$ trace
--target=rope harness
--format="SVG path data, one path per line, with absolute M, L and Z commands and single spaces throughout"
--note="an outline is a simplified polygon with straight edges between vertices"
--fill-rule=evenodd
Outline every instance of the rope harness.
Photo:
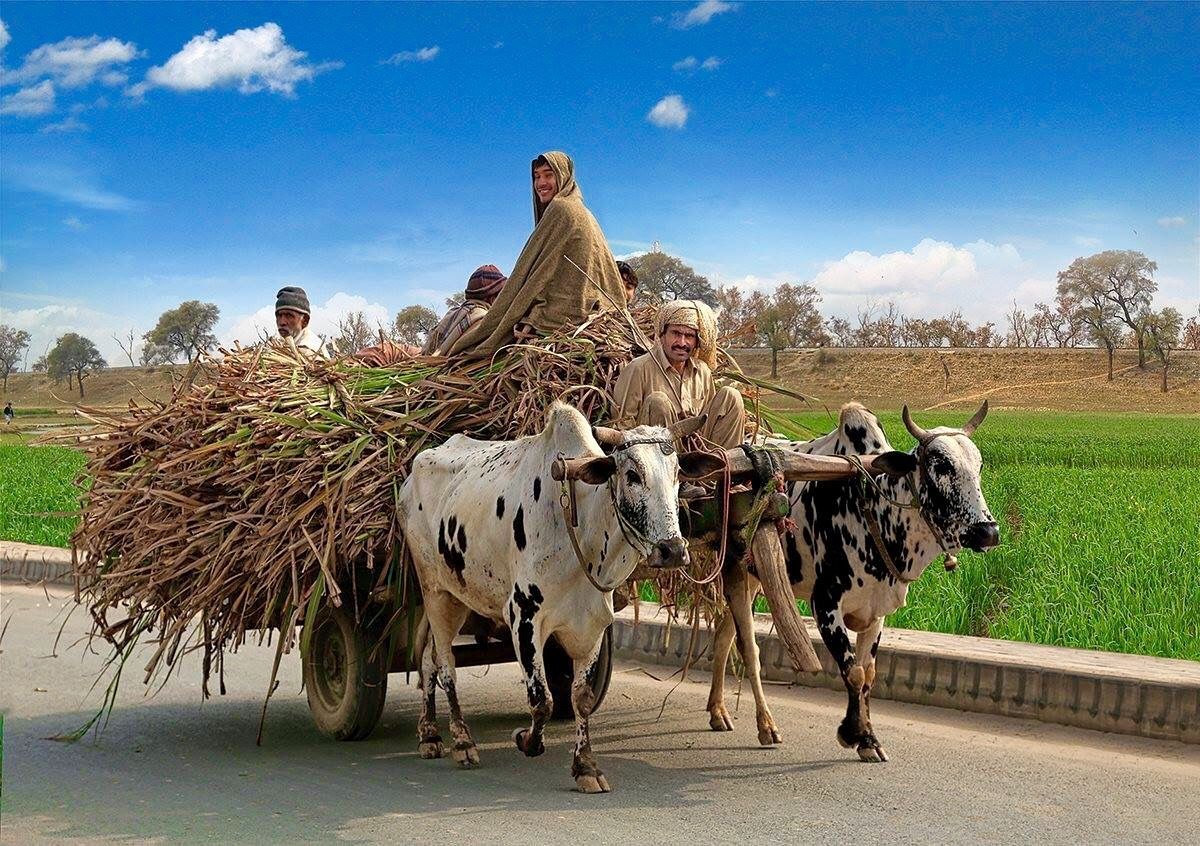
M 564 478 L 561 484 L 560 502 L 571 545 L 581 569 L 593 587 L 603 593 L 610 592 L 620 585 L 622 580 L 610 586 L 602 585 L 593 575 L 580 546 L 576 531 L 578 524 L 578 509 L 574 478 L 568 479 Z M 624 518 L 618 503 L 616 477 L 615 471 L 608 481 L 609 496 L 623 536 L 629 545 L 643 554 L 648 554 L 642 544 L 649 545 L 649 539 Z M 636 438 L 624 441 L 613 448 L 610 454 L 615 454 L 639 445 L 658 445 L 664 455 L 670 455 L 675 452 L 673 440 L 665 438 Z M 597 573 L 605 562 L 601 561 L 595 567 Z
M 900 583 L 909 584 L 918 579 L 901 571 L 887 547 L 883 537 L 877 514 L 867 499 L 867 484 L 871 485 L 882 499 L 899 509 L 915 511 L 933 537 L 945 558 L 944 566 L 947 571 L 954 571 L 958 565 L 957 557 L 951 552 L 942 532 L 935 527 L 921 506 L 918 484 L 919 465 L 905 477 L 912 495 L 910 501 L 902 502 L 895 499 L 884 490 L 878 481 L 865 471 L 860 458 L 855 455 L 842 456 L 858 467 L 859 489 L 863 515 L 873 542 L 888 572 Z M 930 440 L 954 433 L 943 433 L 932 436 Z M 926 441 L 918 446 L 918 453 L 925 445 Z

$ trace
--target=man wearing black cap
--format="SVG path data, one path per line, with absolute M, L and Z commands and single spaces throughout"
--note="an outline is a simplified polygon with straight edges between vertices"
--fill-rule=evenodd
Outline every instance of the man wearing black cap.
M 278 291 L 275 307 L 276 324 L 279 335 L 284 338 L 292 338 L 298 348 L 305 349 L 320 357 L 326 357 L 323 341 L 309 327 L 311 312 L 309 301 L 304 289 L 294 286 L 285 286 Z
M 422 350 L 424 354 L 445 355 L 453 343 L 472 326 L 484 317 L 503 288 L 507 278 L 496 266 L 488 264 L 480 267 L 473 272 L 466 288 L 464 301 L 450 310 L 429 335 Z

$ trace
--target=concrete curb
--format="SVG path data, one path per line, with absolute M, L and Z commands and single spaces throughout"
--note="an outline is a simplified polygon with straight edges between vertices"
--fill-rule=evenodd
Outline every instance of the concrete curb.
M 73 585 L 71 551 L 67 549 L 34 545 L 8 541 L 0 541 L 0 578 L 31 582 L 45 582 L 53 584 Z
M 1200 744 L 1200 663 L 1195 662 L 886 628 L 878 651 L 874 697 L 1040 721 L 1109 732 Z M 619 614 L 614 630 L 614 650 L 618 658 L 679 668 L 685 662 L 691 634 L 687 625 L 666 625 L 666 614 L 656 605 L 642 602 L 637 626 L 631 606 Z M 843 690 L 836 668 L 811 619 L 805 619 L 824 672 L 797 677 L 768 615 L 756 615 L 755 623 L 764 679 Z M 72 585 L 71 550 L 0 541 L 0 579 Z M 692 664 L 699 670 L 711 670 L 710 633 L 701 627 Z
M 1005 641 L 885 628 L 878 654 L 874 697 L 1040 721 L 1096 730 L 1200 744 L 1200 662 L 1035 645 Z M 687 655 L 692 630 L 685 625 L 666 626 L 666 615 L 656 605 L 642 604 L 639 623 L 635 626 L 632 607 L 620 612 L 614 632 L 614 654 L 623 659 L 682 667 Z M 756 614 L 756 630 L 764 679 L 844 690 L 836 666 L 810 618 L 805 619 L 824 670 L 820 674 L 796 676 L 780 639 L 771 629 L 769 616 Z M 692 664 L 698 669 L 711 670 L 710 634 L 701 627 Z

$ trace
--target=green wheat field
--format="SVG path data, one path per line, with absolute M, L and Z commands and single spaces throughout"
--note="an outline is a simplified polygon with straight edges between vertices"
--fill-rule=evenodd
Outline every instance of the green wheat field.
M 956 573 L 934 566 L 909 591 L 909 605 L 888 619 L 893 626 L 1085 648 L 1200 660 L 1200 416 L 1178 417 L 995 410 L 975 435 L 984 458 L 983 489 L 991 509 L 1001 524 L 1002 546 L 985 555 L 963 552 Z M 13 437 L 0 438 L 0 539 L 66 546 L 74 520 L 53 514 L 78 507 L 72 481 L 84 463 L 81 455 L 67 448 L 30 446 Z M 793 437 L 810 437 L 830 430 L 837 421 L 825 412 L 788 414 Z M 879 415 L 894 447 L 908 450 L 913 444 L 896 413 Z M 955 412 L 916 415 L 924 427 L 961 424 L 968 414 Z

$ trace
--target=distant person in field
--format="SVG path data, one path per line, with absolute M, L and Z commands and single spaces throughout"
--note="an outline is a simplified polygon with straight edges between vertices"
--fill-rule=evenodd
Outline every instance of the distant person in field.
M 731 386 L 717 387 L 711 369 L 716 366 L 717 338 L 716 320 L 711 308 L 701 301 L 677 300 L 664 303 L 656 317 L 656 340 L 652 351 L 636 358 L 622 369 L 614 390 L 615 420 L 620 428 L 629 428 L 639 425 L 667 426 L 682 418 L 705 414 L 708 418 L 699 433 L 710 445 L 728 448 L 739 446 L 745 438 L 745 409 L 740 393 Z
M 581 326 L 591 314 L 625 306 L 625 292 L 616 263 L 598 223 L 584 204 L 581 190 L 576 182 L 573 162 L 565 153 L 554 151 L 539 156 L 530 163 L 535 226 L 498 298 L 485 317 L 463 334 L 447 351 L 450 356 L 488 358 L 518 338 L 525 339 Z
M 292 286 L 285 286 L 278 291 L 275 307 L 276 328 L 281 337 L 293 339 L 297 347 L 307 350 L 320 357 L 327 357 L 323 340 L 309 328 L 311 309 L 308 297 L 303 288 Z
M 450 310 L 442 319 L 426 340 L 422 353 L 444 355 L 465 332 L 485 317 L 505 285 L 507 278 L 496 266 L 488 264 L 480 267 L 473 272 L 468 281 L 463 302 Z
M 627 304 L 631 306 L 636 298 L 639 281 L 637 275 L 629 264 L 624 261 L 617 261 L 618 270 L 624 286 Z
M 5 406 L 3 412 L 5 423 L 7 425 L 12 423 L 15 413 L 13 407 L 12 402 L 8 402 Z

